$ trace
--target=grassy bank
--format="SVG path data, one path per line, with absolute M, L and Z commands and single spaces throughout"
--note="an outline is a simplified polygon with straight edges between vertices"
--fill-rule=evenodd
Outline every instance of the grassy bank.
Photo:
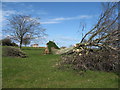
M 59 55 L 44 55 L 43 53 L 43 49 L 39 48 L 23 48 L 23 51 L 27 53 L 29 57 L 25 58 L 19 58 L 7 57 L 3 57 L 3 63 L 2 61 L 3 69 L 3 74 L 2 72 L 3 78 L 3 88 L 117 88 L 118 86 L 118 77 L 116 74 L 112 73 L 93 71 L 88 71 L 82 75 L 80 75 L 76 72 L 71 70 L 68 71 L 64 70 L 60 70 L 55 67 L 56 64 L 60 57 Z

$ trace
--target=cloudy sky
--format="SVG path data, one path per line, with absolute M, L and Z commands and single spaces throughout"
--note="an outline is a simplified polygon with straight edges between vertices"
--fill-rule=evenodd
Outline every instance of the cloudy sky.
M 46 32 L 48 35 L 45 42 L 41 43 L 39 39 L 36 41 L 32 41 L 32 43 L 30 44 L 38 43 L 40 47 L 41 46 L 45 46 L 45 43 L 50 40 L 54 40 L 58 45 L 59 46 L 65 46 L 70 47 L 68 46 L 73 45 L 76 43 L 80 42 L 80 41 L 82 37 L 82 33 L 84 34 L 94 26 L 92 25 L 95 25 L 97 19 L 101 11 L 101 7 L 99 2 L 61 2 L 3 2 L 2 5 L 2 10 L 0 10 L 0 13 L 4 14 L 2 15 L 4 16 L 0 17 L 0 22 L 2 22 L 3 29 L 5 29 L 6 25 L 6 19 L 12 16 L 12 15 L 19 14 L 30 15 L 33 17 L 37 17 L 41 18 L 40 20 L 42 27 L 46 29 Z M 86 27 L 84 31 L 81 30 L 82 24 L 86 24 Z M 9 35 L 9 33 L 3 33 L 3 37 L 5 37 Z

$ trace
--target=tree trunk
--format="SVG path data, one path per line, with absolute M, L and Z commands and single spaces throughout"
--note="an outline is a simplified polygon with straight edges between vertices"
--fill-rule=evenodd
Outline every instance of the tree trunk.
M 20 41 L 20 50 L 22 47 L 22 43 Z
M 20 50 L 22 47 L 22 39 L 21 37 L 20 44 Z

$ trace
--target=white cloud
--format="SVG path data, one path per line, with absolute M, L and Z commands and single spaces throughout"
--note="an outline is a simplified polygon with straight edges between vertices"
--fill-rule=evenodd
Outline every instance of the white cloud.
M 9 16 L 15 14 L 17 14 L 17 12 L 13 10 L 9 10 L 5 11 L 2 11 L 3 16 Z
M 7 17 L 8 17 L 12 15 L 18 14 L 22 14 L 21 15 L 26 13 L 28 13 L 24 11 L 20 11 L 18 12 L 14 10 L 0 10 L 0 23 L 3 23 L 3 25 L 5 20 L 6 22 Z M 46 22 L 41 22 L 41 24 L 48 24 L 59 23 L 57 22 L 50 21 Z M 46 12 L 42 11 L 40 12 L 37 13 L 39 14 L 48 14 Z M 30 18 L 33 19 L 37 19 L 35 18 Z M 34 10 L 31 11 L 34 12 Z M 30 12 L 30 11 L 29 10 L 29 12 Z M 39 22 L 39 21 L 38 20 L 38 22 Z
M 58 21 L 72 20 L 83 19 L 88 19 L 93 17 L 89 15 L 79 15 L 81 16 L 69 17 L 65 17 L 67 18 L 61 17 L 57 18 L 49 19 L 46 21 L 40 23 L 43 24 L 49 24 L 62 23 Z
M 87 15 L 82 15 L 77 18 L 83 19 L 86 18 L 91 18 L 93 16 Z
M 41 22 L 41 24 L 52 24 L 59 23 L 61 22 L 50 21 L 46 21 L 48 22 Z
M 66 18 L 59 17 L 61 18 L 56 18 L 50 20 L 65 20 Z
M 79 15 L 81 16 L 69 17 L 63 18 L 65 17 L 63 17 L 51 19 L 50 20 L 58 21 L 63 20 L 70 20 L 83 19 L 88 19 L 92 17 L 93 16 L 87 15 Z
M 0 10 L 0 22 L 2 22 L 6 20 L 6 16 L 7 17 L 14 14 L 23 14 L 20 12 L 18 12 L 14 10 Z

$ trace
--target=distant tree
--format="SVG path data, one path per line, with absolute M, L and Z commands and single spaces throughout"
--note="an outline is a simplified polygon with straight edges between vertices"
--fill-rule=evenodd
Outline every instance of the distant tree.
M 27 34 L 23 39 L 23 43 L 25 46 L 25 48 L 27 44 L 28 46 L 30 43 L 30 38 Z
M 25 15 L 13 15 L 9 20 L 8 18 L 9 24 L 8 22 L 8 27 L 6 31 L 9 32 L 7 31 L 12 31 L 10 32 L 13 37 L 13 39 L 18 41 L 19 43 L 20 48 L 21 48 L 24 40 L 22 40 L 26 37 L 25 36 L 29 34 L 30 38 L 30 41 L 32 39 L 36 39 L 36 38 L 45 36 L 46 34 L 45 33 L 45 29 L 42 28 L 39 21 L 39 18 L 32 18 L 31 16 Z

